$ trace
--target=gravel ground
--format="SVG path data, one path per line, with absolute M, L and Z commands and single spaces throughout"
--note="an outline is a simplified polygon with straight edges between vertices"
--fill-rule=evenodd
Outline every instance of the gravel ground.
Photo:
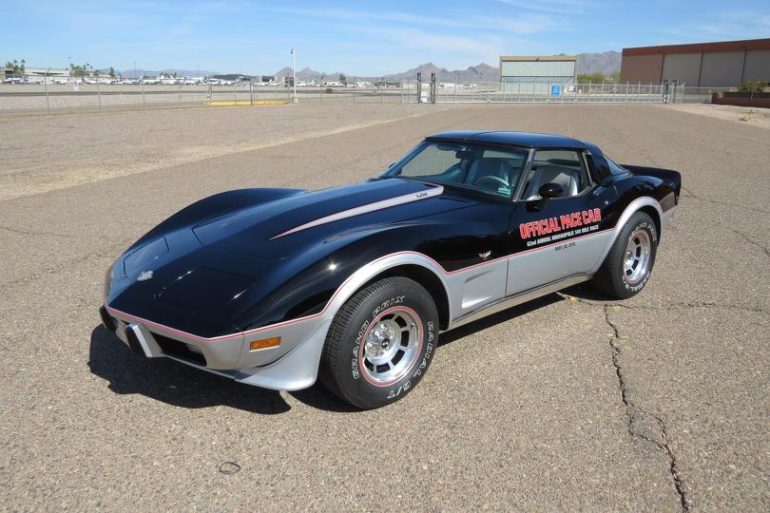
M 28 160 L 31 167 L 12 172 L 21 185 L 40 174 L 94 167 L 94 154 L 124 175 L 0 202 L 0 357 L 4 363 L 0 371 L 0 510 L 9 511 L 434 511 L 761 511 L 770 509 L 770 417 L 767 342 L 770 338 L 770 240 L 766 222 L 770 209 L 770 131 L 661 106 L 579 105 L 469 107 L 419 110 L 359 105 L 336 113 L 301 105 L 282 110 L 204 110 L 74 115 L 2 120 L 0 144 L 8 161 Z M 99 325 L 97 314 L 104 270 L 120 251 L 159 220 L 193 200 L 223 189 L 254 186 L 325 187 L 374 175 L 429 132 L 453 128 L 503 128 L 563 133 L 594 141 L 619 161 L 669 167 L 683 171 L 685 189 L 674 225 L 664 233 L 652 279 L 642 294 L 622 303 L 609 302 L 579 286 L 445 334 L 429 374 L 406 400 L 376 411 L 354 412 L 319 388 L 288 394 L 251 388 L 168 361 L 137 359 Z M 209 149 L 181 162 L 168 158 L 200 146 Z M 266 128 L 275 133 L 272 145 L 261 145 Z M 80 137 L 65 136 L 69 124 Z
M 253 150 L 319 136 L 324 136 L 383 122 L 450 108 L 446 106 L 394 105 L 337 105 L 304 104 L 298 105 L 242 107 L 206 107 L 144 111 L 85 113 L 40 116 L 0 114 L 0 151 L 6 163 L 0 168 L 0 200 L 28 195 L 133 173 L 144 172 L 220 156 Z M 45 143 L 45 151 L 41 151 L 40 143 Z
M 725 105 L 697 104 L 678 104 L 670 106 L 675 109 L 683 111 L 721 119 L 734 121 L 763 128 L 770 129 L 770 109 L 766 108 L 748 107 Z

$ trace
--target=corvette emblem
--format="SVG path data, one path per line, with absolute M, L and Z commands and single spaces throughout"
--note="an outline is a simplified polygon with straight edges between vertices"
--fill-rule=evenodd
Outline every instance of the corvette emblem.
M 146 281 L 152 279 L 154 275 L 154 271 L 152 270 L 148 270 L 147 271 L 143 271 L 138 275 L 137 280 L 137 281 L 141 282 Z
M 489 251 L 482 252 L 478 254 L 481 259 L 486 260 L 491 254 L 491 250 L 487 250 Z

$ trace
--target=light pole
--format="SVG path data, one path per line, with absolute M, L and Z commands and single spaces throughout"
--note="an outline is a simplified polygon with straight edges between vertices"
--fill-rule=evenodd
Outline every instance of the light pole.
M 296 53 L 294 48 L 291 49 L 292 61 L 292 77 L 293 97 L 292 102 L 295 103 L 299 100 L 297 99 L 296 86 Z

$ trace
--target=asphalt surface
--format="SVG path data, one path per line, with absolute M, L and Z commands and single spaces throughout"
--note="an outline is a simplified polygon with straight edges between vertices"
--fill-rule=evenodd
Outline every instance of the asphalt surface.
M 0 509 L 4 511 L 639 511 L 767 511 L 770 507 L 769 366 L 770 310 L 770 131 L 738 123 L 675 111 L 662 106 L 464 106 L 321 137 L 228 154 L 0 202 Z M 445 334 L 428 375 L 407 398 L 385 409 L 355 412 L 318 387 L 292 394 L 251 388 L 165 360 L 138 359 L 99 325 L 97 313 L 105 268 L 128 244 L 169 214 L 196 199 L 226 189 L 255 186 L 320 188 L 374 175 L 429 132 L 456 128 L 502 128 L 563 133 L 593 141 L 620 162 L 669 167 L 683 172 L 685 190 L 673 226 L 664 232 L 652 279 L 641 294 L 626 302 L 609 302 L 583 287 L 568 290 Z M 51 141 L 30 139 L 26 144 L 44 153 Z M 286 114 L 302 124 L 303 109 L 294 105 Z M 148 127 L 158 116 L 150 112 L 129 114 L 147 116 Z M 87 123 L 91 118 L 71 116 L 71 123 Z

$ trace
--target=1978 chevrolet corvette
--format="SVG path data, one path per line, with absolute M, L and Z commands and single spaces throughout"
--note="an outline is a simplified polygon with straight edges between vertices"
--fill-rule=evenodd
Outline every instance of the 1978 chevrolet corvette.
M 378 178 L 356 184 L 316 191 L 259 188 L 229 191 L 200 200 L 168 218 L 131 246 L 107 272 L 101 317 L 103 324 L 134 351 L 147 357 L 167 357 L 250 385 L 289 391 L 309 387 L 319 378 L 330 391 L 359 408 L 373 408 L 393 402 L 411 391 L 428 370 L 441 333 L 513 305 L 589 280 L 608 297 L 629 298 L 644 288 L 652 270 L 661 233 L 677 206 L 682 177 L 675 171 L 613 163 L 597 146 L 562 136 L 515 132 L 458 131 L 431 135 Z

